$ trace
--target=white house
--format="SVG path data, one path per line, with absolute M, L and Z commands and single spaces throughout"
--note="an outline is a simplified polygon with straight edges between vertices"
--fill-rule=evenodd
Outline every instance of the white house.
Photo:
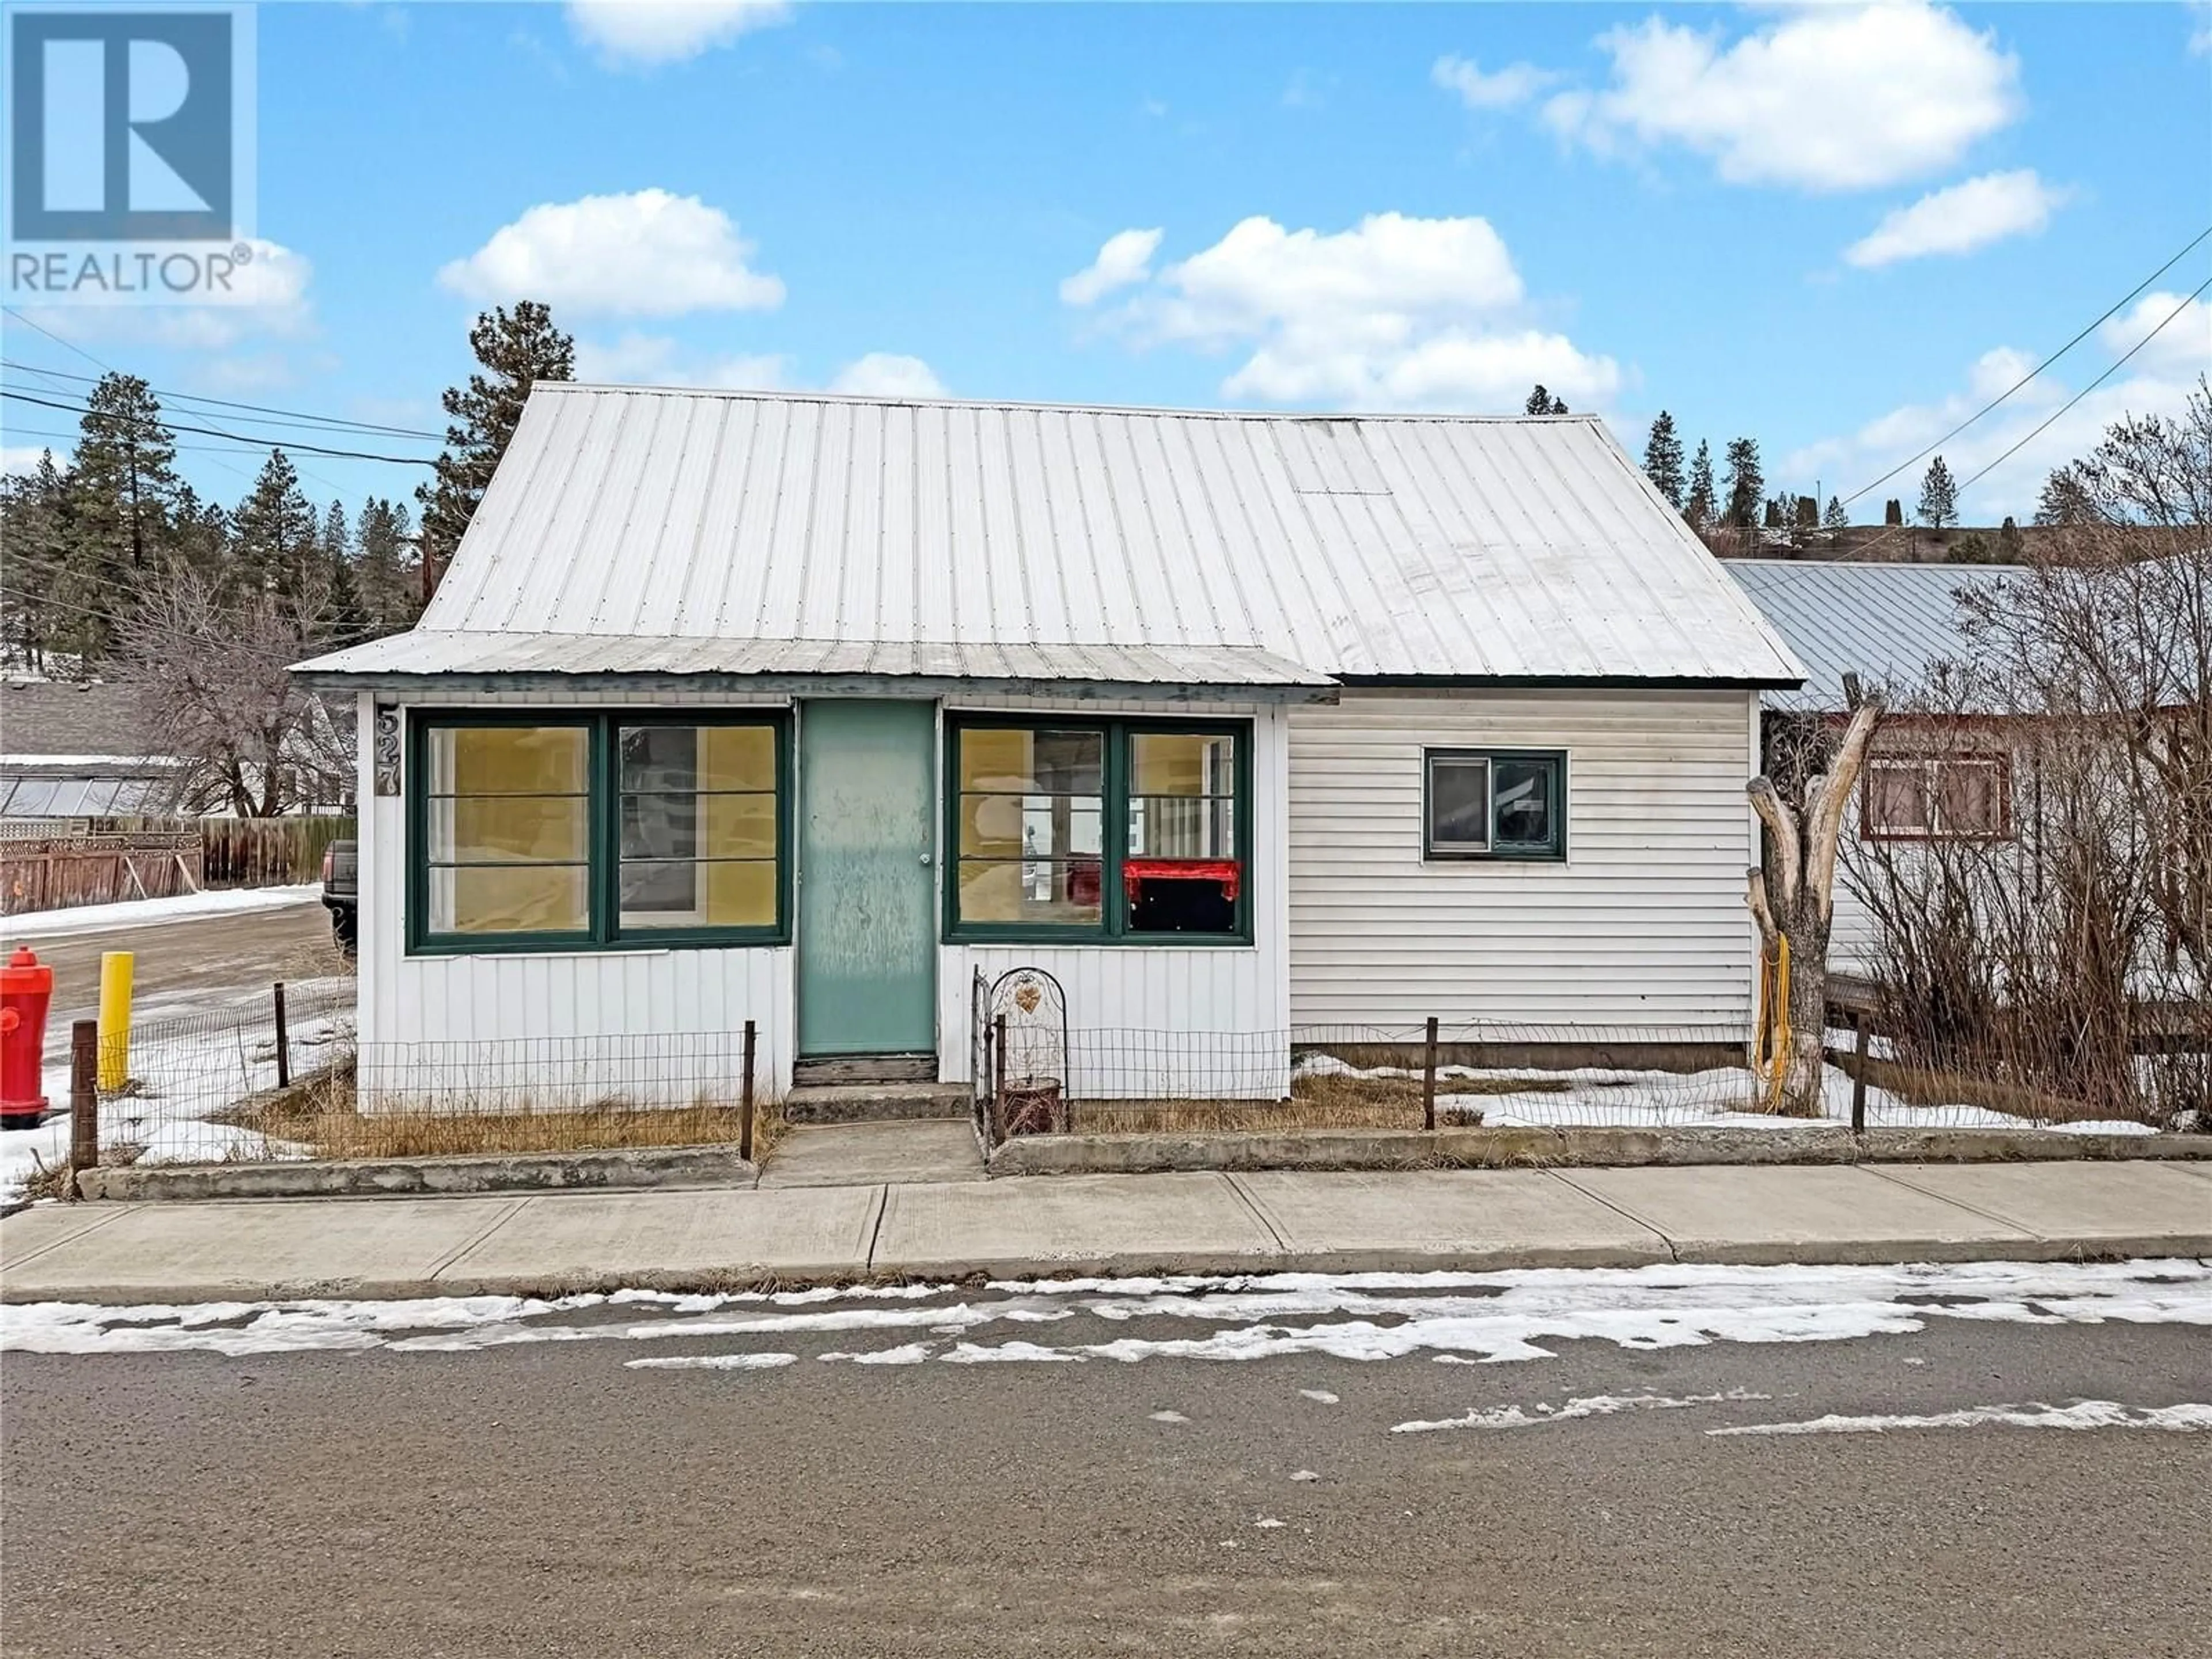
M 1279 1094 L 1294 1028 L 1407 1034 L 1426 1018 L 1506 1023 L 1559 1039 L 1741 1041 L 1755 969 L 1741 883 L 1756 844 L 1742 786 L 1757 764 L 1760 694 L 1802 679 L 1795 657 L 1596 420 L 1253 415 L 550 385 L 538 387 L 437 596 L 416 629 L 303 664 L 313 683 L 359 694 L 362 754 L 361 1039 L 368 1045 L 628 1044 L 757 1024 L 771 1086 L 830 1058 L 967 1077 L 975 974 L 1040 964 L 1059 977 L 1077 1031 L 1127 1036 L 1075 1093 L 1158 1092 L 1145 1056 L 1244 1055 L 1182 1088 Z

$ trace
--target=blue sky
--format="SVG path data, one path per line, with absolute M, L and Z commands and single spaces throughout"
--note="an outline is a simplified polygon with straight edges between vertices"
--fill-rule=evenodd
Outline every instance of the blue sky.
M 1156 404 L 1510 410 L 1539 378 L 1639 447 L 1651 414 L 1669 408 L 1689 441 L 1756 435 L 1776 483 L 1847 493 L 1918 448 L 2115 302 L 2212 222 L 2212 10 L 2185 4 L 1928 6 L 628 4 L 273 4 L 258 9 L 258 216 L 268 302 L 243 311 L 33 312 L 76 352 L 9 318 L 0 326 L 9 362 L 90 374 L 85 353 L 173 390 L 416 427 L 437 427 L 436 392 L 466 371 L 465 326 L 483 303 L 549 298 L 592 377 Z M 2028 511 L 2043 474 L 2120 411 L 2172 411 L 2212 359 L 2212 312 L 2201 301 L 1966 499 L 1970 517 Z M 2212 276 L 2208 240 L 2031 387 L 1945 450 L 1963 477 L 2024 435 Z M 301 457 L 318 497 L 405 490 L 417 470 Z M 241 494 L 258 457 L 192 449 L 182 458 L 195 485 L 224 501 Z M 17 465 L 64 416 L 9 404 L 8 460 Z M 1862 521 L 1912 483 L 1903 477 L 1855 507 Z

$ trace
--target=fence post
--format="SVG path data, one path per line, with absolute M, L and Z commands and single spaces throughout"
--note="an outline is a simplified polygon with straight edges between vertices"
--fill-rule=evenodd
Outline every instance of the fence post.
M 1439 1023 L 1437 1018 L 1431 1016 L 1426 1022 L 1423 1099 L 1424 1130 L 1434 1131 L 1436 1127 L 1435 1103 Z
M 275 981 L 272 987 L 276 1042 L 276 1081 L 279 1088 L 289 1087 L 290 1068 L 285 988 L 283 981 Z
M 1007 1065 L 1006 1016 L 1002 1013 L 994 1017 L 993 1027 L 993 1073 L 992 1108 L 994 1123 L 1003 1127 L 1003 1119 L 1000 1116 Z
M 757 1028 L 756 1020 L 748 1018 L 743 1026 L 742 1115 L 739 1152 L 741 1159 L 750 1162 L 753 1152 L 755 1097 L 755 1073 Z
M 1868 1014 L 1863 1007 L 1853 1011 L 1853 1023 L 1856 1038 L 1856 1062 L 1854 1070 L 1851 1109 L 1851 1129 L 1854 1133 L 1863 1133 L 1864 1127 L 1869 1039 Z
M 98 1025 L 94 1020 L 76 1020 L 71 1029 L 70 1151 L 71 1195 L 76 1194 L 74 1177 L 79 1171 L 98 1166 Z

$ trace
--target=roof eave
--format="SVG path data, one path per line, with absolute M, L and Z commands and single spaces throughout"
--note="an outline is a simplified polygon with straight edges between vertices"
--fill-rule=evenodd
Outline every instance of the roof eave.
M 621 691 L 780 696 L 1036 697 L 1078 701 L 1140 700 L 1210 703 L 1334 703 L 1340 689 L 1334 681 L 1206 684 L 1032 678 L 994 678 L 890 675 L 641 672 L 576 673 L 542 671 L 422 672 L 323 669 L 303 664 L 291 671 L 297 680 L 317 690 L 398 693 L 418 698 L 501 691 L 555 692 L 583 699 Z

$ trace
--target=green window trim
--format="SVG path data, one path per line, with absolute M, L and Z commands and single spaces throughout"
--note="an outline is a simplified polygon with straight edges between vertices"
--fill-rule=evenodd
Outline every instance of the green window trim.
M 506 708 L 409 709 L 406 713 L 405 953 L 410 956 L 539 954 L 774 945 L 790 942 L 793 829 L 790 716 L 786 710 Z M 430 732 L 439 729 L 501 728 L 580 729 L 586 733 L 586 871 L 587 926 L 581 930 L 435 933 L 430 930 Z M 775 738 L 775 919 L 773 925 L 623 927 L 619 925 L 622 769 L 618 730 L 646 726 L 767 728 Z
M 1565 750 L 1476 747 L 1428 747 L 1422 750 L 1421 848 L 1424 862 L 1564 863 L 1567 859 L 1568 753 Z M 1497 835 L 1497 780 L 1500 766 L 1516 763 L 1542 767 L 1550 833 L 1542 842 L 1502 841 Z M 1437 832 L 1437 775 L 1439 766 L 1471 767 L 1479 764 L 1484 769 L 1485 838 L 1480 846 L 1468 840 L 1440 840 Z
M 943 939 L 954 944 L 1060 944 L 1209 948 L 1251 945 L 1255 942 L 1252 764 L 1255 726 L 1251 720 L 1157 718 L 1061 719 L 1041 710 L 1005 714 L 961 714 L 946 715 L 944 781 Z M 1101 918 L 1097 924 L 1016 922 L 963 919 L 958 909 L 962 870 L 960 745 L 963 733 L 975 730 L 1098 733 L 1103 738 L 1101 808 Z M 1133 927 L 1123 868 L 1130 842 L 1131 738 L 1147 732 L 1233 738 L 1233 838 L 1239 877 L 1232 928 L 1218 932 L 1141 931 Z

